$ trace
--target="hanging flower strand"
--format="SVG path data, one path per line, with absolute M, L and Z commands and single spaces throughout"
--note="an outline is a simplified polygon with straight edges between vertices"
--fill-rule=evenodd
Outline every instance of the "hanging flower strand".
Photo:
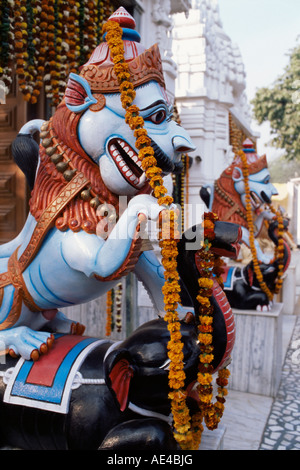
M 249 179 L 249 169 L 247 159 L 245 153 L 239 150 L 238 155 L 241 159 L 242 163 L 242 170 L 244 179 L 246 207 L 246 214 L 248 226 L 250 247 L 253 259 L 253 268 L 261 289 L 267 296 L 271 302 L 273 299 L 273 294 L 265 282 L 262 275 L 259 264 L 256 251 L 255 243 L 254 226 L 251 205 Z M 270 206 L 273 213 L 277 216 L 278 224 L 278 245 L 275 253 L 278 264 L 279 271 L 278 273 L 274 293 L 278 293 L 282 285 L 282 278 L 284 269 L 283 260 L 284 247 L 283 246 L 283 221 L 280 212 L 276 212 L 272 206 Z
M 165 283 L 163 290 L 166 314 L 165 319 L 168 323 L 168 328 L 170 332 L 170 340 L 168 346 L 168 355 L 171 361 L 169 375 L 169 385 L 173 391 L 169 394 L 175 429 L 174 436 L 180 445 L 182 449 L 189 449 L 192 442 L 192 437 L 189 412 L 186 402 L 187 393 L 184 389 L 185 378 L 180 327 L 177 310 L 180 288 L 178 281 L 177 264 L 177 257 L 178 253 L 177 244 L 179 237 L 177 226 L 178 215 L 174 210 L 168 210 L 161 213 L 160 245 L 162 256 L 162 263 L 165 268 Z M 173 202 L 173 198 L 167 194 L 167 190 L 164 186 L 161 168 L 158 167 L 150 139 L 144 126 L 144 120 L 139 114 L 139 108 L 132 104 L 136 94 L 134 87 L 130 80 L 129 66 L 124 59 L 124 51 L 122 37 L 122 29 L 118 23 L 113 21 L 107 21 L 103 27 L 103 33 L 106 32 L 106 40 L 110 49 L 116 75 L 119 83 L 122 107 L 126 110 L 125 121 L 133 131 L 136 139 L 136 147 L 139 151 L 139 157 L 143 169 L 159 205 L 170 206 Z
M 228 379 L 230 372 L 225 368 L 219 370 L 216 382 L 218 386 L 218 393 L 214 404 L 212 403 L 213 393 L 212 378 L 213 369 L 212 362 L 214 358 L 212 340 L 213 342 L 213 307 L 210 301 L 213 291 L 214 282 L 213 277 L 215 274 L 217 283 L 220 278 L 222 268 L 219 259 L 211 250 L 211 241 L 215 238 L 214 229 L 214 224 L 218 219 L 217 215 L 213 213 L 204 213 L 204 245 L 197 253 L 198 261 L 198 265 L 200 269 L 200 277 L 198 281 L 199 289 L 197 300 L 199 304 L 199 322 L 198 329 L 199 333 L 198 337 L 200 348 L 200 355 L 199 370 L 197 378 L 198 383 L 197 388 L 199 396 L 200 405 L 199 406 L 200 410 L 198 414 L 198 424 L 203 418 L 209 430 L 216 429 L 220 421 L 224 411 L 225 396 L 228 394 L 225 388 L 228 383 Z M 198 439 L 201 439 L 201 432 L 198 430 Z M 199 442 L 196 443 L 198 447 Z
M 106 310 L 107 314 L 106 319 L 106 336 L 110 336 L 112 331 L 112 319 L 113 299 L 113 294 L 112 290 L 111 290 L 107 292 L 106 301 Z

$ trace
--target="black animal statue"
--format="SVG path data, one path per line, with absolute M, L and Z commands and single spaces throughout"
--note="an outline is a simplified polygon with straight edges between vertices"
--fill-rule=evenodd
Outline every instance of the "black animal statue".
M 9 355 L 1 366 L 0 393 L 1 400 L 0 409 L 1 446 L 7 445 L 23 449 L 44 450 L 73 450 L 144 450 L 157 451 L 177 449 L 177 444 L 173 436 L 168 395 L 168 371 L 167 344 L 169 337 L 166 322 L 162 319 L 155 319 L 138 328 L 130 337 L 121 343 L 85 337 L 64 335 L 56 339 L 50 352 L 36 362 L 12 359 Z M 199 349 L 195 324 L 182 321 L 181 325 L 182 339 L 184 346 L 184 360 L 187 386 L 196 380 L 199 357 Z M 226 348 L 226 329 L 217 328 L 215 332 L 215 345 L 216 357 L 214 365 L 218 367 L 219 357 L 223 358 Z M 189 405 L 196 410 L 197 406 L 191 399 Z M 217 312 L 217 316 L 223 316 L 220 307 Z
M 0 446 L 10 446 L 25 449 L 127 450 L 137 450 L 162 451 L 179 449 L 173 436 L 169 397 L 167 345 L 170 337 L 166 322 L 160 317 L 141 326 L 122 342 L 116 342 L 89 337 L 57 334 L 51 350 L 36 362 L 6 356 L 0 367 Z M 215 371 L 224 366 L 228 362 L 234 343 L 234 320 L 229 303 L 219 285 L 215 285 L 211 299 L 214 307 L 213 339 L 214 353 L 213 367 Z M 199 348 L 196 317 L 189 313 L 181 323 L 181 329 L 186 379 L 185 386 L 191 390 L 196 381 L 199 362 Z M 180 274 L 187 296 L 194 299 L 197 294 L 197 282 L 200 272 L 191 269 L 190 258 L 184 255 L 184 241 L 181 241 L 178 261 Z M 233 224 L 218 222 L 215 228 L 216 237 L 214 248 L 228 254 L 235 252 L 234 246 L 239 237 L 239 228 Z M 198 411 L 198 404 L 192 392 L 187 402 L 192 414 Z
M 254 271 L 253 266 L 253 260 L 243 267 L 224 265 L 224 272 L 223 276 L 224 287 L 223 289 L 230 304 L 231 308 L 241 309 L 268 310 L 273 306 L 265 292 L 261 288 Z M 183 235 L 179 245 L 179 273 L 183 283 L 182 296 L 184 305 L 198 307 L 195 294 L 197 290 L 197 268 L 195 258 L 197 251 L 197 246 L 195 242 L 202 229 L 200 225 L 189 228 Z M 241 239 L 241 226 L 228 222 L 218 221 L 215 224 L 215 232 L 216 236 L 212 243 L 212 250 L 218 255 L 233 259 L 237 258 L 239 251 Z M 284 247 L 283 258 L 280 262 L 276 259 L 268 264 L 260 263 L 260 269 L 262 273 L 264 281 L 270 290 L 274 290 L 279 270 L 279 264 L 283 264 L 285 273 L 290 263 L 291 253 L 288 244 L 284 242 Z M 269 224 L 268 231 L 269 236 L 276 246 L 278 245 L 277 231 L 278 223 L 275 221 Z M 187 242 L 196 247 L 189 250 L 185 249 Z M 189 295 L 184 287 L 188 287 Z
M 224 290 L 232 308 L 243 309 L 269 310 L 272 306 L 272 303 L 265 292 L 261 288 L 256 276 L 253 266 L 253 260 L 243 267 L 229 266 L 225 267 L 224 280 Z M 288 245 L 284 240 L 283 244 L 284 248 L 283 257 L 281 261 L 277 259 L 267 264 L 263 263 L 259 265 L 264 281 L 272 293 L 274 290 L 279 271 L 279 264 L 284 265 L 284 273 L 290 264 L 291 252 Z M 276 234 L 277 228 L 277 222 L 275 221 L 269 224 L 268 231 L 269 236 L 276 246 L 278 245 L 278 239 Z

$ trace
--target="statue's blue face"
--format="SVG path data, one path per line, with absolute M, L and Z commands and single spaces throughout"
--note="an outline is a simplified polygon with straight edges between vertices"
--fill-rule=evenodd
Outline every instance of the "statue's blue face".
M 254 211 L 257 211 L 263 204 L 271 202 L 272 196 L 278 194 L 277 190 L 270 181 L 270 174 L 268 169 L 264 167 L 264 169 L 254 174 L 249 175 L 250 199 L 251 204 Z M 236 178 L 234 186 L 236 190 L 240 195 L 242 203 L 246 208 L 245 193 L 245 188 L 243 178 Z
M 99 164 L 101 175 L 106 186 L 114 193 L 120 195 L 134 195 L 146 184 L 146 178 L 138 158 L 138 151 L 135 146 L 135 138 L 133 132 L 125 121 L 125 112 L 121 104 L 120 93 L 105 94 L 106 104 L 102 110 L 97 112 L 87 109 L 81 118 L 78 128 L 78 133 L 81 146 L 90 157 Z M 148 135 L 168 158 L 172 162 L 179 162 L 182 154 L 195 149 L 187 132 L 172 119 L 171 110 L 164 91 L 157 82 L 152 81 L 144 85 L 136 88 L 136 97 L 133 104 L 137 105 L 144 120 Z

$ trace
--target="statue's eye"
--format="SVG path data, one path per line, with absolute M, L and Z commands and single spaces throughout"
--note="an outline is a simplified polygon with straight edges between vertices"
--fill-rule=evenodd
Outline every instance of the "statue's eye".
M 148 117 L 148 121 L 149 120 L 155 124 L 159 124 L 163 122 L 166 118 L 166 111 L 162 109 L 160 110 Z

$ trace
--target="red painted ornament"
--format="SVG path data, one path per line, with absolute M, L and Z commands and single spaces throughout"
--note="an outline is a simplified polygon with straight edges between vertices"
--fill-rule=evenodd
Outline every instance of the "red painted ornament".
M 121 6 L 121 7 L 114 12 L 109 18 L 108 21 L 113 21 L 117 22 L 123 27 L 127 28 L 134 29 L 136 25 L 136 23 L 133 17 Z

